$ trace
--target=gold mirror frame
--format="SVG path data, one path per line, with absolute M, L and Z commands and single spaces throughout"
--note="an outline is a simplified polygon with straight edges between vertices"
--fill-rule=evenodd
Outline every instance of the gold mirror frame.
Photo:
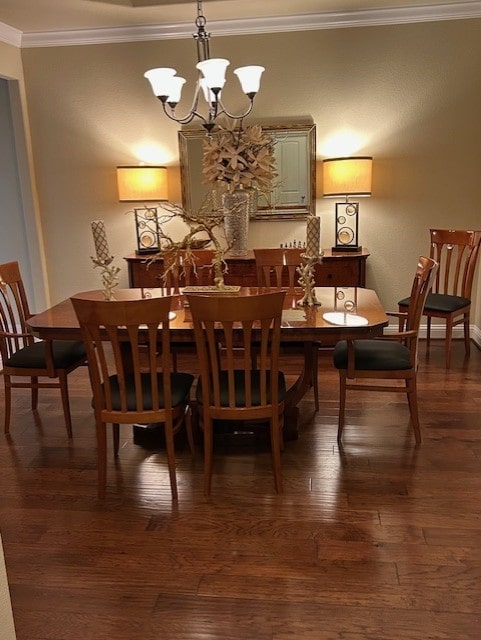
M 277 187 L 269 194 L 270 204 L 264 196 L 260 196 L 257 214 L 253 218 L 259 220 L 285 220 L 301 218 L 315 214 L 316 188 L 316 125 L 300 125 L 270 125 L 261 127 L 273 136 L 275 141 L 275 153 L 279 158 L 286 157 L 284 163 L 290 171 L 283 175 L 281 169 L 279 177 L 275 181 Z M 202 142 L 206 135 L 205 130 L 187 130 L 179 130 L 178 137 L 179 141 L 180 169 L 182 192 L 182 206 L 188 211 L 198 211 L 212 187 L 202 181 L 202 163 L 203 151 Z M 282 186 L 297 180 L 297 184 L 294 190 L 297 194 L 298 202 L 282 204 L 273 201 L 282 199 Z

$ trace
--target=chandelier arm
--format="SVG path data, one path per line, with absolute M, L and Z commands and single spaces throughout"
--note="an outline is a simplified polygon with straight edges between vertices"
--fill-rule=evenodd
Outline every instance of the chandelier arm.
M 241 120 L 250 114 L 253 108 L 253 99 L 251 99 L 248 107 L 246 111 L 242 114 L 236 115 L 232 114 L 228 111 L 220 99 L 218 103 L 221 108 L 217 113 L 217 117 L 224 114 L 229 118 L 233 120 Z
M 200 84 L 197 82 L 192 104 L 187 114 L 182 117 L 177 117 L 175 114 L 175 109 L 176 105 L 172 107 L 168 102 L 161 100 L 161 102 L 165 115 L 171 119 L 182 125 L 189 124 L 196 116 L 203 121 L 203 125 L 208 125 L 210 121 L 210 113 L 208 121 L 202 114 L 197 111 L 200 91 Z M 167 104 L 171 109 L 171 113 L 167 109 Z
M 189 124 L 196 117 L 203 121 L 203 126 L 209 125 L 209 121 L 200 113 L 194 109 L 190 111 L 188 115 L 180 118 L 176 117 L 174 109 L 170 114 L 165 103 L 161 101 L 164 113 L 168 118 L 176 122 L 181 125 Z

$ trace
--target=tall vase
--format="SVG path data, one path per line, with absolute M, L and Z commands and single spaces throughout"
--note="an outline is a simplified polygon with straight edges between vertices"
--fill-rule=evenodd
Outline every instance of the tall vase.
M 232 256 L 243 256 L 247 255 L 248 249 L 248 236 L 250 209 L 250 197 L 249 192 L 245 189 L 239 189 L 231 192 L 227 192 L 223 194 L 222 198 L 224 214 L 224 224 L 226 239 Z

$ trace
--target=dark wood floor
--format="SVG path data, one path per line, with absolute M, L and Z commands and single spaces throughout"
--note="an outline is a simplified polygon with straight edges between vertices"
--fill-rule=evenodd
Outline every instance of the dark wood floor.
M 348 396 L 348 417 L 343 451 L 336 445 L 337 377 L 326 356 L 321 359 L 321 411 L 314 416 L 311 396 L 302 403 L 300 439 L 286 443 L 283 459 L 285 494 L 275 495 L 268 451 L 261 441 L 255 452 L 246 440 L 235 446 L 225 440 L 218 442 L 211 498 L 207 501 L 202 494 L 202 455 L 193 463 L 186 447 L 178 455 L 179 504 L 172 505 L 163 451 L 149 451 L 132 443 L 132 429 L 125 426 L 119 464 L 109 466 L 107 499 L 101 504 L 96 499 L 95 449 L 86 369 L 71 374 L 71 402 L 74 419 L 74 441 L 68 444 L 56 391 L 43 391 L 38 416 L 31 416 L 27 393 L 16 392 L 11 438 L 0 437 L 1 494 L 0 521 L 18 640 L 296 640 L 419 640 L 480 640 L 481 629 L 481 353 L 474 347 L 469 363 L 464 363 L 461 343 L 455 344 L 451 371 L 443 369 L 443 347 L 435 343 L 428 363 L 421 347 L 420 396 L 424 443 L 416 448 L 408 422 L 407 406 L 403 396 L 359 392 Z

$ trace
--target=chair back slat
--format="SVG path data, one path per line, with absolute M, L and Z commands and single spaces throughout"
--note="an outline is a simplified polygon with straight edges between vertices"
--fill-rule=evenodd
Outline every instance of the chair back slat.
M 430 257 L 435 259 L 439 264 L 439 269 L 433 287 L 433 292 L 448 295 L 455 295 L 470 299 L 474 275 L 481 243 L 481 231 L 430 229 L 431 241 Z
M 266 248 L 268 249 L 254 249 L 257 275 L 257 283 L 259 287 L 283 287 L 295 288 L 297 281 L 297 267 L 302 264 L 302 249 Z

